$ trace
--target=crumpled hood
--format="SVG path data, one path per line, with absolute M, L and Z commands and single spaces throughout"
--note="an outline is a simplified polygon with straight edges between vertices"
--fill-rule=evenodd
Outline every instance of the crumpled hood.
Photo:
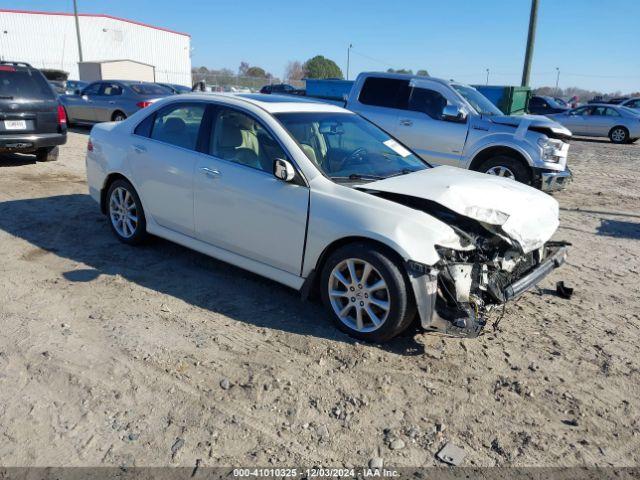
M 459 214 L 490 225 L 497 226 L 526 253 L 542 247 L 551 237 L 559 226 L 559 211 L 558 202 L 550 196 L 529 186 L 512 180 L 448 166 L 440 166 L 404 175 L 388 178 L 357 187 L 362 190 L 385 192 L 410 196 L 430 200 Z
M 528 115 L 508 116 L 487 116 L 485 118 L 493 123 L 512 126 L 517 129 L 522 128 L 524 131 L 530 127 L 534 127 L 540 129 L 549 129 L 557 135 L 560 136 L 572 137 L 571 131 L 559 123 L 545 116 L 539 115 Z

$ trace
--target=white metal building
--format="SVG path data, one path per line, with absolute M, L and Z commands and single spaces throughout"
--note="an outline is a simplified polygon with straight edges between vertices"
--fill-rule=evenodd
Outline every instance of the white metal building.
M 102 14 L 80 14 L 79 19 L 83 58 L 85 62 L 126 59 L 153 66 L 155 70 L 155 81 L 181 84 L 191 87 L 190 35 L 125 19 Z M 79 59 L 74 14 L 0 9 L 0 59 L 27 62 L 38 68 L 60 69 L 70 73 L 69 79 L 79 79 Z

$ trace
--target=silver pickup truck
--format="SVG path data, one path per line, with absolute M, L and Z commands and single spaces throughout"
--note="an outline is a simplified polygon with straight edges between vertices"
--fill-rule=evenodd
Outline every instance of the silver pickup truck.
M 571 179 L 571 173 L 567 167 L 567 155 L 571 133 L 567 128 L 543 116 L 506 116 L 485 97 L 472 87 L 452 81 L 411 75 L 379 73 L 362 73 L 357 78 L 348 95 L 346 107 L 373 122 L 398 139 L 425 160 L 434 165 L 444 164 L 512 178 L 548 191 L 563 189 Z

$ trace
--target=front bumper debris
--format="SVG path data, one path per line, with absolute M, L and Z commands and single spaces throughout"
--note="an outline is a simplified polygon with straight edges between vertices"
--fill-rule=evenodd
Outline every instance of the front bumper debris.
M 540 171 L 540 187 L 542 191 L 548 192 L 562 190 L 572 181 L 573 177 L 571 172 L 568 168 L 563 171 Z
M 566 261 L 568 250 L 568 244 L 564 242 L 547 242 L 544 247 L 546 254 L 538 263 L 526 271 L 513 282 L 501 286 L 498 290 L 487 288 L 484 293 L 485 297 L 494 296 L 494 302 L 483 301 L 479 299 L 479 290 L 472 293 L 468 301 L 459 301 L 454 305 L 445 303 L 442 297 L 443 289 L 442 279 L 438 277 L 443 273 L 435 269 L 419 271 L 414 268 L 409 268 L 409 276 L 413 289 L 422 327 L 427 330 L 465 337 L 475 337 L 481 332 L 486 323 L 486 313 L 492 308 L 515 299 L 533 287 Z M 471 282 L 477 287 L 477 280 L 472 278 Z M 481 265 L 473 268 L 482 269 Z
M 507 287 L 504 291 L 505 300 L 511 300 L 516 298 L 526 291 L 535 286 L 555 269 L 565 263 L 568 251 L 568 247 L 565 245 L 559 247 L 555 253 L 550 256 L 532 271 Z

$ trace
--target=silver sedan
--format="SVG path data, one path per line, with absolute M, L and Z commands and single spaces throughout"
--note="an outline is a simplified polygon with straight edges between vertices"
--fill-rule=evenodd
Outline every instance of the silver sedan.
M 113 121 L 122 121 L 140 109 L 148 106 L 156 100 L 174 94 L 170 89 L 157 84 L 144 82 L 109 80 L 92 82 L 82 90 L 77 90 L 71 95 L 61 95 L 60 99 L 66 111 L 68 123 L 80 123 L 84 124 Z
M 640 136 L 640 114 L 636 111 L 623 106 L 608 104 L 591 104 L 561 113 L 547 116 L 567 127 L 575 136 L 608 137 L 614 143 L 628 143 L 636 141 Z

